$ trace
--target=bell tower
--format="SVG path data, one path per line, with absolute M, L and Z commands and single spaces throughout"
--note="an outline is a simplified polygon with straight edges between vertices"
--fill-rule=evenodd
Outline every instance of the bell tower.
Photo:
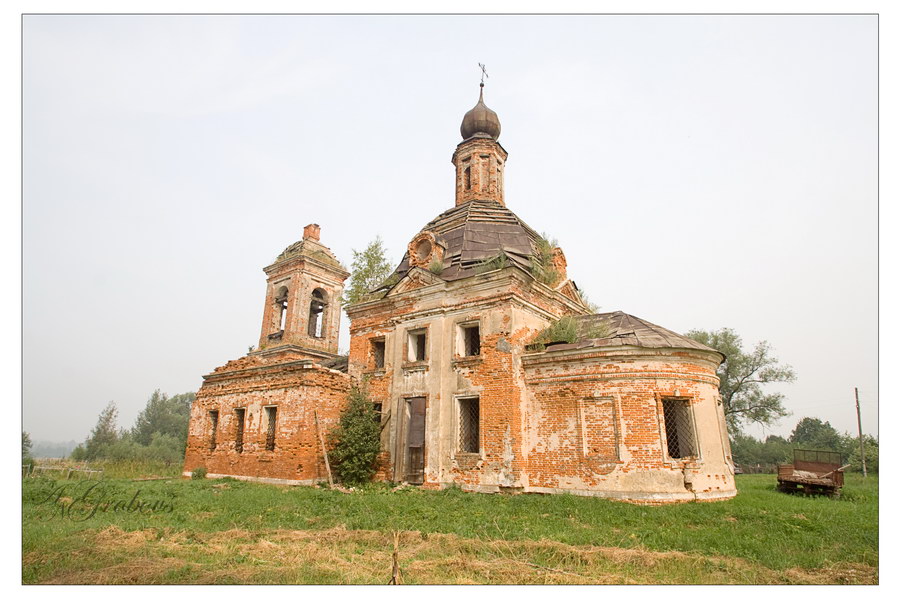
M 485 105 L 483 99 L 483 89 L 484 85 L 482 81 L 478 104 L 465 114 L 460 129 L 463 140 L 457 147 L 452 157 L 452 162 L 456 169 L 456 206 L 475 199 L 493 201 L 505 206 L 503 178 L 505 164 L 508 154 L 497 141 L 500 133 L 500 123 L 496 113 Z
M 327 359 L 337 356 L 341 303 L 344 282 L 349 274 L 329 249 L 320 243 L 320 226 L 311 223 L 304 228 L 303 239 L 286 248 L 271 265 L 264 268 L 267 278 L 266 294 L 259 351 L 267 353 L 276 350 L 294 350 L 315 358 Z

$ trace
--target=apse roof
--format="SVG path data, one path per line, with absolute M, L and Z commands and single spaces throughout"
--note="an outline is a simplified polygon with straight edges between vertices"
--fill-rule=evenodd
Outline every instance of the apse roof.
M 725 356 L 720 352 L 692 339 L 645 320 L 620 311 L 579 316 L 574 317 L 577 324 L 577 336 L 575 344 L 564 344 L 549 346 L 546 351 L 559 351 L 575 347 L 608 346 L 635 346 L 651 348 L 680 348 L 710 351 L 718 353 L 724 361 Z M 603 337 L 594 337 L 599 332 L 603 332 Z

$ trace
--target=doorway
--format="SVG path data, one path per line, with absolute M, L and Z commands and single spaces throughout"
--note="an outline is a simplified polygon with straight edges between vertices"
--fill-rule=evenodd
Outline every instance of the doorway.
M 426 409 L 424 397 L 406 398 L 407 417 L 406 430 L 406 441 L 404 449 L 405 467 L 404 481 L 411 484 L 422 484 L 424 480 L 425 430 L 425 421 Z

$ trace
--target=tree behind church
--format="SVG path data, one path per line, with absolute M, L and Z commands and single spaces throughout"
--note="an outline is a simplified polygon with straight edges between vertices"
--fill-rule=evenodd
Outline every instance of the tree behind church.
M 719 390 L 729 429 L 733 436 L 745 422 L 770 425 L 790 413 L 783 406 L 784 395 L 780 393 L 766 393 L 761 385 L 777 382 L 793 382 L 796 376 L 789 365 L 781 364 L 766 341 L 759 342 L 750 352 L 744 352 L 741 338 L 732 329 L 725 328 L 715 331 L 691 330 L 686 336 L 719 351 L 725 355 L 725 361 L 716 369 L 720 382 Z
M 362 251 L 352 250 L 353 256 L 350 279 L 342 300 L 344 305 L 352 304 L 361 300 L 365 295 L 389 276 L 393 269 L 391 264 L 386 256 L 386 251 L 379 235 Z
M 191 406 L 195 398 L 195 394 L 190 392 L 169 397 L 157 389 L 152 394 L 145 407 L 138 416 L 131 431 L 133 440 L 139 444 L 148 446 L 153 442 L 154 433 L 171 436 L 180 442 L 182 454 L 187 440 L 187 432 Z

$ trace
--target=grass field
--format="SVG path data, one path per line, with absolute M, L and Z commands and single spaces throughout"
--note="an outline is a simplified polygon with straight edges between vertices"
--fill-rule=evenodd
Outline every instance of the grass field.
M 405 583 L 878 583 L 878 478 L 848 475 L 841 500 L 785 495 L 774 491 L 774 475 L 745 475 L 738 478 L 739 495 L 732 501 L 650 507 L 568 495 L 490 495 L 465 493 L 454 489 L 437 492 L 375 485 L 352 493 L 309 487 L 283 487 L 230 480 L 107 480 L 88 490 L 95 482 L 69 483 L 36 479 L 23 482 L 23 579 L 24 583 L 384 583 L 391 577 L 392 531 L 400 531 L 399 561 Z M 139 502 L 144 502 L 144 510 L 128 510 Z

